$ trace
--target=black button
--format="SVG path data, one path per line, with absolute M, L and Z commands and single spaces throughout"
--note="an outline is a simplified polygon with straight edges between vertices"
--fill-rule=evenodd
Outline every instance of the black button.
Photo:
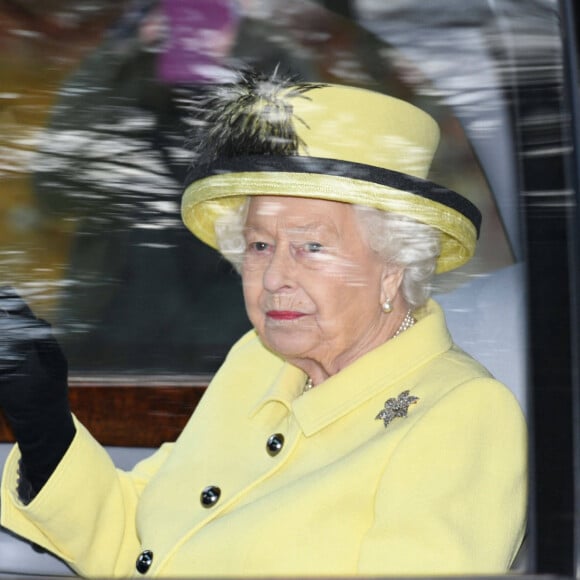
M 213 486 L 209 486 L 204 488 L 201 494 L 200 499 L 202 505 L 207 508 L 214 506 L 218 501 L 221 495 L 221 491 L 219 487 Z
M 284 436 L 279 433 L 271 435 L 268 439 L 266 447 L 267 451 L 270 456 L 275 456 L 282 450 L 284 443 Z
M 136 563 L 136 568 L 139 573 L 144 574 L 148 571 L 152 564 L 153 560 L 153 553 L 149 550 L 144 550 L 138 557 Z

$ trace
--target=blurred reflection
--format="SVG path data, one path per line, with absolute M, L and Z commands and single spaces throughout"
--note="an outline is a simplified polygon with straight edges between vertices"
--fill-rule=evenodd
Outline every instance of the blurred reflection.
M 63 85 L 34 165 L 35 190 L 43 210 L 56 217 L 74 222 L 75 230 L 66 285 L 61 295 L 57 324 L 66 332 L 62 340 L 73 365 L 85 369 L 157 369 L 210 371 L 218 365 L 231 341 L 247 328 L 237 278 L 216 254 L 186 234 L 179 218 L 179 200 L 184 171 L 189 159 L 182 145 L 189 130 L 186 120 L 188 113 L 180 105 L 176 82 L 192 93 L 198 83 L 214 81 L 208 68 L 213 58 L 219 75 L 219 64 L 233 45 L 239 17 L 231 1 L 187 3 L 142 1 L 133 3 L 101 44 Z M 180 23 L 190 24 L 182 10 L 187 7 L 202 36 L 215 34 L 224 39 L 215 55 L 207 51 L 208 44 L 183 45 L 184 31 Z
M 50 315 L 56 294 L 54 289 L 63 277 L 62 263 L 68 247 L 69 232 L 65 225 L 52 219 L 39 211 L 29 175 L 32 157 L 38 142 L 40 130 L 44 125 L 60 84 L 82 56 L 92 49 L 101 37 L 103 29 L 117 16 L 122 3 L 113 1 L 77 2 L 63 0 L 38 3 L 15 1 L 0 3 L 0 181 L 2 188 L 0 199 L 0 278 L 3 283 L 15 284 L 24 288 L 37 309 L 45 315 Z
M 10 106 L 3 177 L 14 184 L 15 198 L 8 204 L 10 230 L 0 258 L 4 281 L 18 285 L 39 313 L 56 324 L 74 370 L 202 372 L 215 370 L 231 344 L 247 327 L 238 279 L 228 264 L 186 232 L 178 216 L 181 184 L 189 157 L 184 141 L 195 140 L 195 123 L 188 102 L 205 84 L 227 80 L 227 67 L 246 63 L 268 72 L 277 66 L 306 80 L 346 83 L 380 90 L 416 103 L 436 117 L 443 129 L 443 142 L 433 168 L 434 178 L 452 189 L 468 193 L 485 213 L 483 240 L 473 265 L 478 274 L 510 264 L 513 257 L 495 202 L 458 119 L 445 104 L 430 75 L 437 56 L 414 59 L 390 41 L 414 40 L 416 1 L 393 3 L 406 10 L 382 16 L 397 19 L 398 32 L 391 27 L 378 36 L 310 1 L 275 2 L 212 0 L 139 0 L 121 4 L 87 0 L 82 3 L 62 2 L 43 5 L 47 22 L 92 23 L 96 33 L 75 37 L 71 48 L 55 45 L 51 83 L 38 86 L 39 74 L 36 66 L 21 67 L 30 74 L 30 85 L 9 92 L 20 100 L 27 91 L 42 99 L 32 128 L 13 116 L 15 108 Z M 47 31 L 33 32 L 29 22 L 8 25 L 6 38 L 18 37 L 18 30 L 25 30 L 16 54 L 24 59 L 34 33 L 45 39 Z M 30 2 L 10 2 L 22 10 L 32 11 Z M 354 3 L 365 26 L 364 3 Z M 16 167 L 20 167 L 17 180 L 12 179 Z M 469 273 L 463 272 L 458 281 L 463 282 Z

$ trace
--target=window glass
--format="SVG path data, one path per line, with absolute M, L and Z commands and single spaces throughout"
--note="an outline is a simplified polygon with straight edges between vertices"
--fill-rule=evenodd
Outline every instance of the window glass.
M 227 78 L 227 68 L 247 64 L 265 72 L 278 69 L 306 80 L 357 85 L 409 100 L 432 114 L 441 126 L 441 143 L 430 178 L 469 197 L 483 212 L 483 226 L 476 256 L 465 268 L 435 280 L 435 298 L 443 305 L 454 340 L 511 388 L 530 417 L 529 392 L 528 261 L 522 199 L 550 227 L 569 186 L 560 157 L 570 142 L 565 130 L 569 111 L 560 107 L 564 82 L 560 4 L 555 0 L 372 0 L 330 1 L 298 0 L 13 0 L 0 5 L 0 284 L 15 286 L 39 315 L 52 323 L 67 354 L 72 377 L 142 377 L 158 377 L 156 385 L 168 386 L 171 375 L 203 377 L 203 385 L 220 364 L 233 342 L 249 328 L 238 275 L 221 256 L 194 238 L 182 224 L 179 209 L 183 182 L 198 131 L 189 103 L 211 80 Z M 549 552 L 560 561 L 561 538 L 554 534 Z M 546 437 L 544 465 L 552 465 L 554 444 Z M 555 502 L 565 494 L 551 482 Z M 559 370 L 568 371 L 567 360 L 558 359 Z M 552 561 L 545 570 L 558 570 Z M 554 290 L 546 280 L 546 294 Z M 517 565 L 526 570 L 525 557 Z
M 0 266 L 1 280 L 21 290 L 39 313 L 57 327 L 73 371 L 202 373 L 216 370 L 232 342 L 248 328 L 238 277 L 227 262 L 184 230 L 179 214 L 181 186 L 190 156 L 187 145 L 196 141 L 188 103 L 219 67 L 246 63 L 265 71 L 279 69 L 306 79 L 359 85 L 410 100 L 431 113 L 442 127 L 442 143 L 432 171 L 433 179 L 470 196 L 485 214 L 479 252 L 470 266 L 437 284 L 446 291 L 465 285 L 472 278 L 514 265 L 519 255 L 512 145 L 502 77 L 503 60 L 495 55 L 499 24 L 485 2 L 467 13 L 454 1 L 440 3 L 440 10 L 425 2 L 354 2 L 344 15 L 313 2 L 236 2 L 199 3 L 139 1 L 119 3 L 101 1 L 87 2 L 11 3 L 4 25 L 2 60 L 2 138 L 3 221 Z M 460 301 L 449 307 L 452 314 L 464 308 Z M 190 37 L 193 25 L 200 34 Z

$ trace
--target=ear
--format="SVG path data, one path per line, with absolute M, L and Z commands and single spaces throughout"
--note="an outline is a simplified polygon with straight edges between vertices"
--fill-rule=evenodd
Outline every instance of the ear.
M 384 302 L 388 297 L 393 303 L 398 293 L 403 278 L 404 270 L 402 269 L 390 267 L 386 267 L 383 272 L 381 280 L 381 302 Z

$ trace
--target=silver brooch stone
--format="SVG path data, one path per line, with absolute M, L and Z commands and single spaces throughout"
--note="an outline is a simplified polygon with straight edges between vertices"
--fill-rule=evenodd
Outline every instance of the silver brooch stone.
M 418 397 L 409 395 L 409 390 L 405 390 L 396 397 L 390 398 L 385 402 L 384 407 L 375 418 L 377 420 L 383 420 L 384 426 L 386 428 L 393 419 L 399 417 L 403 418 L 407 417 L 409 406 L 416 403 L 419 399 Z

